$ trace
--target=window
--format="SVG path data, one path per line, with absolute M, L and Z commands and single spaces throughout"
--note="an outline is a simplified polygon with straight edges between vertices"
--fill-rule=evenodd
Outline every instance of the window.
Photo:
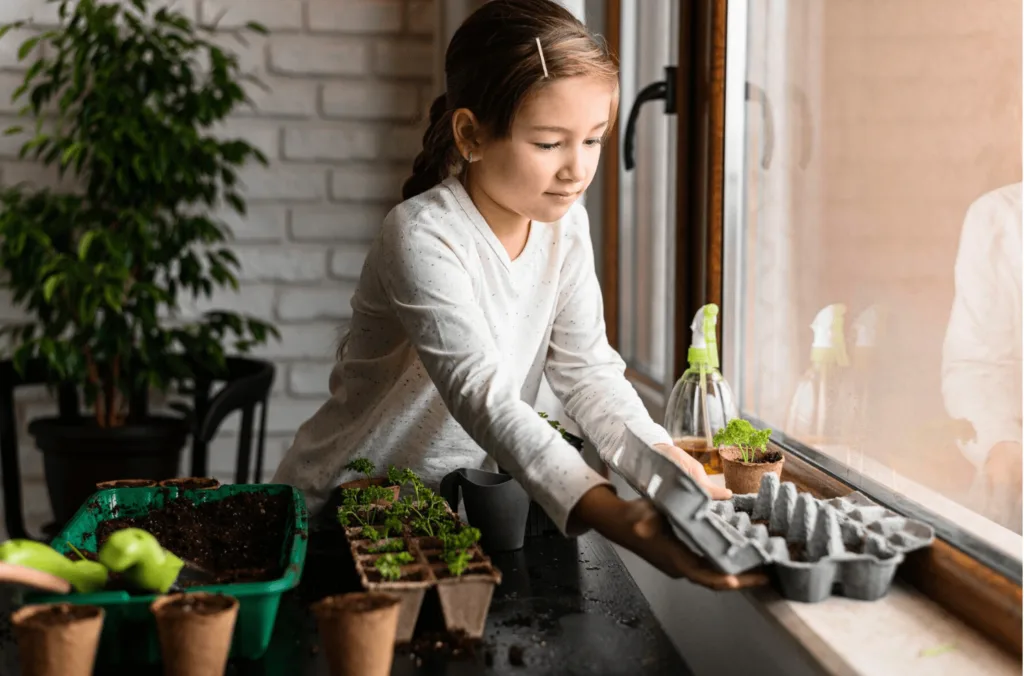
M 963 549 L 1019 583 L 1021 576 L 1021 3 L 1017 0 L 966 3 L 955 0 L 887 0 L 883 2 L 729 2 L 726 85 L 723 307 L 723 367 L 745 414 L 780 432 L 786 445 L 848 481 L 940 522 L 943 535 L 963 543 Z

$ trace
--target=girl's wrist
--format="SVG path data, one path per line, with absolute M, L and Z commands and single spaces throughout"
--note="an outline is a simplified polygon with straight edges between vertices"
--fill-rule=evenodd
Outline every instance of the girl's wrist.
M 609 485 L 603 484 L 591 489 L 580 498 L 570 515 L 570 522 L 574 528 L 574 533 L 592 529 L 613 542 L 628 547 L 637 538 L 634 529 L 636 523 L 632 516 L 634 510 L 630 509 L 630 503 L 619 497 Z

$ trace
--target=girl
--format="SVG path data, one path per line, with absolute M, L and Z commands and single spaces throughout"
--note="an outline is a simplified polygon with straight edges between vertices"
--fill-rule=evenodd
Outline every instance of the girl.
M 409 467 L 435 488 L 445 474 L 459 467 L 502 467 L 518 480 L 565 534 L 576 534 L 591 528 L 640 555 L 665 572 L 721 589 L 761 582 L 759 574 L 739 578 L 715 574 L 677 540 L 649 502 L 624 500 L 531 408 L 545 374 L 565 410 L 605 457 L 620 447 L 626 426 L 684 467 L 717 499 L 730 494 L 708 483 L 701 465 L 673 446 L 667 432 L 652 421 L 624 375 L 625 364 L 607 342 L 586 212 L 578 200 L 592 180 L 618 105 L 617 69 L 607 50 L 569 12 L 547 0 L 492 0 L 470 16 L 454 35 L 446 55 L 447 91 L 433 103 L 423 148 L 403 189 L 404 201 L 390 213 L 368 255 L 352 303 L 353 317 L 330 378 L 331 398 L 300 429 L 274 480 L 302 488 L 312 511 L 320 510 L 352 457 L 368 457 L 379 467 Z

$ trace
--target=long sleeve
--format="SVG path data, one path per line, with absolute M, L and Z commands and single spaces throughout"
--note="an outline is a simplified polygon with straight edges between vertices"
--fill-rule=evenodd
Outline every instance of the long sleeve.
M 594 486 L 607 483 L 521 398 L 521 393 L 487 326 L 462 249 L 451 240 L 450 224 L 436 223 L 428 216 L 415 223 L 399 223 L 389 217 L 382 231 L 380 280 L 394 312 L 453 418 L 462 426 L 472 439 L 523 485 L 529 494 L 541 505 L 563 533 L 575 503 Z
M 662 427 L 654 423 L 635 390 L 625 377 L 625 363 L 607 341 L 601 289 L 597 278 L 585 210 L 577 204 L 570 213 L 579 221 L 574 226 L 572 248 L 566 255 L 563 271 L 563 282 L 550 341 L 545 371 L 552 389 L 562 402 L 568 416 L 580 425 L 584 433 L 595 445 L 602 458 L 607 459 L 624 443 L 624 433 L 627 425 L 646 444 L 672 443 L 672 439 Z
M 942 387 L 946 407 L 950 416 L 968 420 L 975 429 L 976 439 L 963 450 L 977 466 L 983 465 L 992 446 L 1003 441 L 1021 441 L 1020 324 L 1020 236 L 1021 226 L 1020 197 L 1004 190 L 980 198 L 969 210 L 965 219 L 955 269 L 955 295 L 943 348 Z M 1011 190 L 1021 191 L 1019 184 Z

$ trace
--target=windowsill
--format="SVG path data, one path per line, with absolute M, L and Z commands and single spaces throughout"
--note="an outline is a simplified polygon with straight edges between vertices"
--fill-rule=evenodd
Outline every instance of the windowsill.
M 920 593 L 898 580 L 887 596 L 875 602 L 863 602 L 835 596 L 814 605 L 784 600 L 771 587 L 744 592 L 752 603 L 794 637 L 819 663 L 826 672 L 838 676 L 871 676 L 920 674 L 958 676 L 981 674 L 988 676 L 1017 675 L 1021 674 L 1021 663 Z
M 928 674 L 956 676 L 975 673 L 997 676 L 1021 673 L 1022 663 L 915 589 L 897 579 L 887 597 L 874 602 L 862 602 L 834 596 L 816 605 L 785 600 L 769 587 L 744 592 L 753 605 L 797 639 L 828 673 L 838 676 Z M 711 476 L 713 482 L 724 485 L 724 476 Z

